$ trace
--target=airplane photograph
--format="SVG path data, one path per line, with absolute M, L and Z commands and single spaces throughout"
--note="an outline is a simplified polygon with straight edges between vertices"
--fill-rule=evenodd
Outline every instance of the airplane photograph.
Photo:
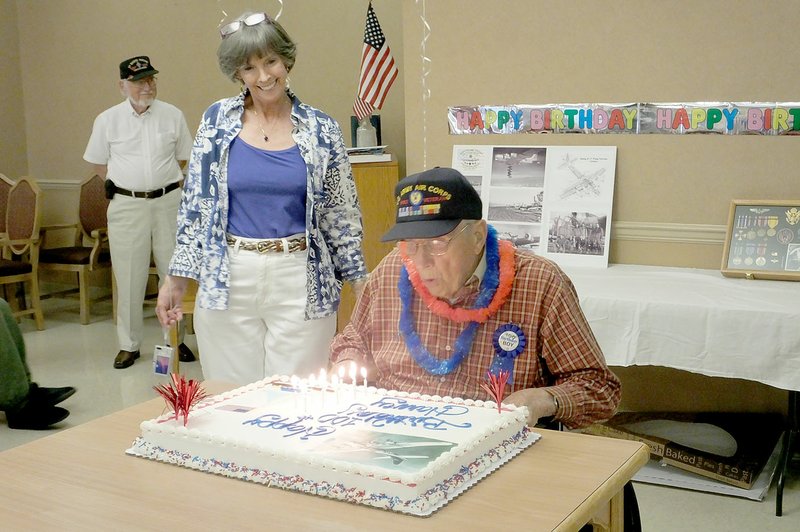
M 491 184 L 495 186 L 518 187 L 536 187 L 540 188 L 544 186 L 544 181 L 546 161 L 546 148 L 514 147 L 494 147 L 492 159 Z
M 537 253 L 540 243 L 540 224 L 516 224 L 498 223 L 492 222 L 491 224 L 495 229 L 500 239 L 511 241 L 516 247 Z
M 507 222 L 522 222 L 529 223 L 540 222 L 542 217 L 542 208 L 544 193 L 541 189 L 521 189 L 514 188 L 510 189 L 491 187 L 488 205 L 488 219 Z

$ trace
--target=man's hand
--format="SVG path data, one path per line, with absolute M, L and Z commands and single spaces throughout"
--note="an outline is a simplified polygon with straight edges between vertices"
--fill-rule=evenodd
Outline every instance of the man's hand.
M 547 392 L 545 388 L 526 388 L 515 392 L 509 395 L 503 402 L 513 404 L 517 406 L 526 406 L 529 412 L 527 424 L 532 427 L 537 423 L 540 418 L 551 416 L 556 413 L 555 403 L 552 395 Z

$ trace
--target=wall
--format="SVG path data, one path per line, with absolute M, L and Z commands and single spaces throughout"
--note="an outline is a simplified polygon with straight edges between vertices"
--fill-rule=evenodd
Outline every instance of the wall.
M 714 0 L 697 1 L 619 0 L 612 2 L 542 0 L 534 2 L 495 0 L 490 7 L 482 0 L 430 0 L 404 3 L 407 163 L 409 172 L 436 165 L 449 165 L 454 144 L 559 145 L 617 145 L 618 149 L 611 252 L 611 262 L 719 268 L 730 200 L 735 199 L 799 199 L 800 189 L 797 168 L 800 138 L 643 135 L 448 135 L 446 108 L 456 105 L 539 103 L 746 101 L 798 101 L 796 73 L 800 67 L 800 56 L 789 52 L 800 47 L 797 1 L 777 0 L 765 4 L 746 1 Z M 423 5 L 430 32 L 425 45 L 430 71 L 426 79 L 431 98 L 423 99 L 421 52 Z
M 227 22 L 247 10 L 263 9 L 275 16 L 280 3 L 248 0 L 140 0 L 135 3 L 103 0 L 1 0 L 12 8 L 16 6 L 19 38 L 21 85 L 13 88 L 16 107 L 23 109 L 28 141 L 26 159 L 31 174 L 44 182 L 43 188 L 60 181 L 74 183 L 86 176 L 90 167 L 81 159 L 96 115 L 122 100 L 117 87 L 119 61 L 139 54 L 149 55 L 159 73 L 159 97 L 181 108 L 193 133 L 205 108 L 215 100 L 237 94 L 239 87 L 221 75 L 216 62 L 216 48 L 219 41 L 218 26 L 227 12 Z M 349 120 L 355 95 L 368 0 L 345 0 L 340 2 L 306 0 L 285 2 L 280 21 L 298 45 L 298 58 L 290 77 L 293 90 L 304 101 L 331 114 L 341 125 L 349 144 Z M 388 0 L 375 0 L 373 5 L 399 66 L 400 76 L 389 93 L 381 113 L 383 140 L 402 159 L 405 152 L 401 4 Z M 72 201 L 60 201 L 59 191 L 46 197 L 45 221 L 49 223 L 73 217 Z M 0 97 L 5 92 L 4 82 L 0 84 Z
M 28 174 L 26 136 L 24 116 L 24 108 L 22 104 L 22 87 L 20 83 L 20 67 L 17 22 L 18 18 L 15 0 L 0 0 L 0 69 L 0 119 L 2 123 L 0 130 L 0 172 L 13 179 Z
M 454 144 L 543 145 L 618 145 L 610 262 L 667 265 L 719 269 L 728 211 L 731 199 L 800 199 L 800 181 L 797 174 L 800 138 L 643 135 L 449 135 L 446 116 L 449 105 L 731 101 L 798 101 L 799 56 L 792 52 L 800 47 L 797 1 L 777 0 L 768 3 L 722 0 L 618 0 L 610 3 L 587 0 L 556 1 L 480 0 L 404 1 L 405 76 L 407 169 L 409 173 L 437 165 L 449 166 Z M 623 381 L 623 408 L 666 409 L 782 410 L 785 406 L 787 393 L 764 385 L 726 379 L 711 379 L 664 368 L 616 368 Z M 430 29 L 423 56 L 421 48 L 425 34 L 423 16 Z
M 612 3 L 587 0 L 493 0 L 374 0 L 374 6 L 400 68 L 400 77 L 388 96 L 382 115 L 385 141 L 400 158 L 402 176 L 435 165 L 449 165 L 453 144 L 618 145 L 618 157 L 611 262 L 719 268 L 724 228 L 731 198 L 800 198 L 800 182 L 795 171 L 800 138 L 600 135 L 500 136 L 449 136 L 445 114 L 449 105 L 569 102 L 792 101 L 797 99 L 800 35 L 795 29 L 798 16 L 795 0 L 774 0 L 768 3 L 726 0 L 691 1 L 621 0 Z M 72 217 L 73 203 L 57 199 L 89 170 L 81 158 L 96 114 L 121 100 L 116 85 L 118 62 L 124 58 L 146 52 L 160 71 L 160 98 L 182 107 L 192 130 L 207 104 L 238 90 L 219 73 L 214 58 L 222 6 L 232 18 L 256 2 L 237 0 L 141 0 L 135 3 L 103 0 L 0 0 L 1 91 L 4 124 L 0 141 L 4 174 L 29 173 L 47 182 L 46 222 Z M 302 99 L 329 112 L 342 124 L 347 137 L 368 0 L 286 0 L 281 21 L 299 44 L 298 64 L 292 74 L 292 86 Z M 732 396 L 737 383 L 716 379 L 713 384 L 669 370 L 653 372 L 623 367 L 624 404 L 643 405 L 655 396 L 648 381 L 657 380 L 664 390 L 684 390 L 705 406 Z M 758 386 L 739 396 L 739 403 L 777 404 L 782 392 Z M 422 60 L 423 16 L 431 28 Z M 423 98 L 423 64 L 431 70 L 425 78 L 431 98 Z M 259 7 L 276 14 L 278 2 L 260 2 Z M 8 145 L 28 155 L 10 160 Z

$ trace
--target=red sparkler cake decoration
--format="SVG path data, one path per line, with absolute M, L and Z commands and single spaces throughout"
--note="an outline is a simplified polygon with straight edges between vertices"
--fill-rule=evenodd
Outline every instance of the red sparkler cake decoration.
M 157 385 L 152 388 L 163 397 L 168 407 L 172 409 L 175 416 L 171 418 L 176 420 L 183 415 L 183 423 L 186 427 L 190 410 L 201 401 L 209 396 L 201 386 L 199 382 L 192 379 L 187 381 L 184 376 L 176 373 L 172 373 L 171 378 L 172 382 L 167 385 Z
M 495 375 L 489 371 L 487 371 L 487 382 L 480 383 L 482 388 L 493 398 L 497 405 L 498 413 L 500 413 L 502 408 L 502 402 L 506 385 L 510 375 L 510 372 L 505 370 L 500 370 L 497 375 Z

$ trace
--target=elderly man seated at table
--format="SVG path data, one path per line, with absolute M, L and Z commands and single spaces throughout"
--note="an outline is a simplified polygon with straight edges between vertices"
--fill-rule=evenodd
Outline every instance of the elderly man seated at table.
M 396 188 L 396 224 L 382 239 L 399 242 L 372 273 L 344 331 L 332 341 L 332 363 L 368 366 L 375 385 L 385 389 L 476 399 L 490 399 L 481 385 L 489 376 L 508 372 L 510 394 L 503 401 L 529 407 L 529 425 L 551 417 L 569 427 L 581 427 L 613 416 L 620 400 L 620 382 L 606 365 L 604 357 L 581 310 L 575 290 L 569 278 L 552 261 L 515 248 L 510 242 L 498 239 L 496 231 L 483 220 L 481 198 L 462 174 L 452 168 L 436 168 L 401 179 Z

